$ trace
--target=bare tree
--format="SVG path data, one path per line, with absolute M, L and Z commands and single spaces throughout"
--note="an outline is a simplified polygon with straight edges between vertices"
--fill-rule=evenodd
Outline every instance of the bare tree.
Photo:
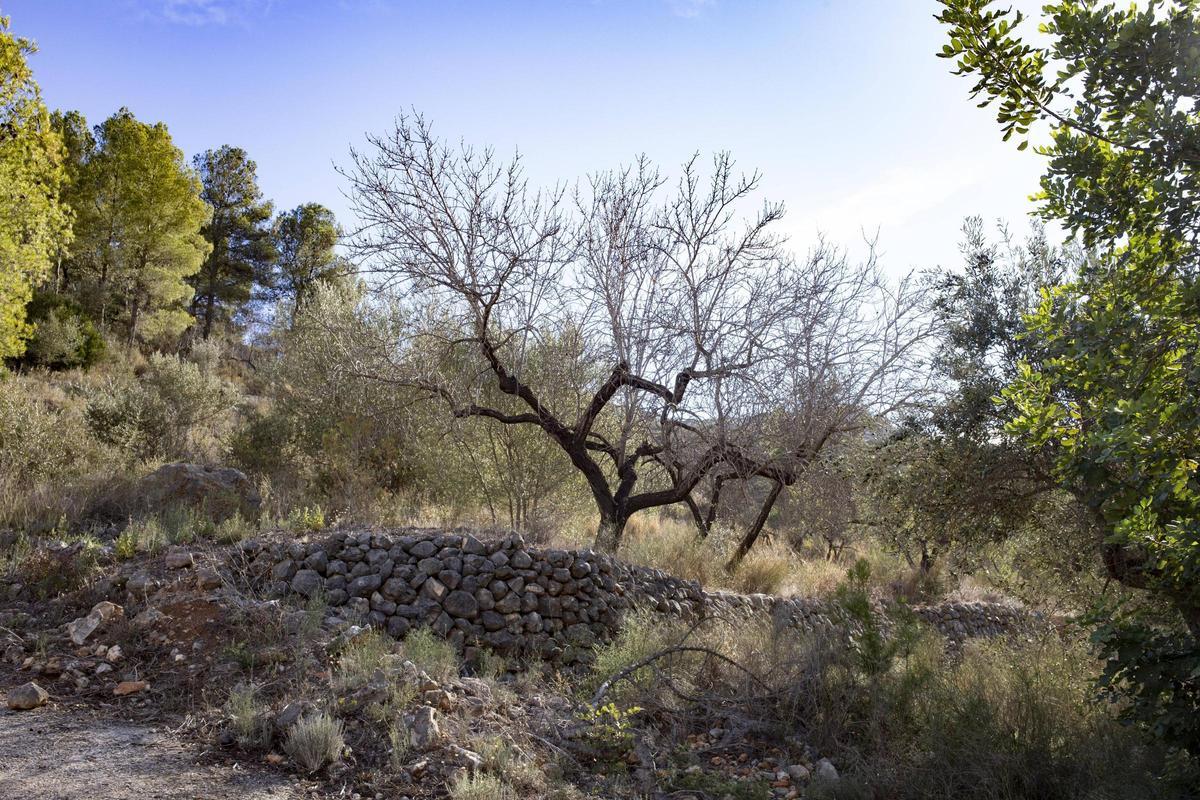
M 770 485 L 757 507 L 757 513 L 740 536 L 728 566 L 735 567 L 757 541 L 781 493 L 801 480 L 823 454 L 905 412 L 911 411 L 928 399 L 932 381 L 925 365 L 934 324 L 917 284 L 909 277 L 892 283 L 885 279 L 877 265 L 872 242 L 868 259 L 855 265 L 842 253 L 823 244 L 811 253 L 802 272 L 795 315 L 787 327 L 786 344 L 779 358 L 764 366 L 772 370 L 767 378 L 756 382 L 767 391 L 737 399 L 745 442 L 743 459 L 723 464 L 709 482 L 710 494 L 706 511 L 692 498 L 693 513 L 706 534 L 718 517 L 721 489 L 733 481 L 764 480 Z
M 400 119 L 387 136 L 370 137 L 367 151 L 355 151 L 347 177 L 360 227 L 351 240 L 354 254 L 377 292 L 407 305 L 405 334 L 386 346 L 390 379 L 445 401 L 453 415 L 539 429 L 561 449 L 589 487 L 600 517 L 596 547 L 615 551 L 628 518 L 639 511 L 686 501 L 704 478 L 729 469 L 740 475 L 781 470 L 786 459 L 756 445 L 758 420 L 790 391 L 821 392 L 841 364 L 833 363 L 825 373 L 808 376 L 793 351 L 831 299 L 810 296 L 822 270 L 834 269 L 817 256 L 797 265 L 774 232 L 783 207 L 764 203 L 746 213 L 759 176 L 739 176 L 729 155 L 717 154 L 706 172 L 696 157 L 684 164 L 678 181 L 670 183 L 643 158 L 624 170 L 595 174 L 572 189 L 529 190 L 518 158 L 499 160 L 493 151 L 448 145 L 434 137 L 424 118 Z M 548 364 L 528 354 L 565 335 L 580 337 L 578 356 Z M 565 384 L 575 388 L 570 392 L 544 390 Z

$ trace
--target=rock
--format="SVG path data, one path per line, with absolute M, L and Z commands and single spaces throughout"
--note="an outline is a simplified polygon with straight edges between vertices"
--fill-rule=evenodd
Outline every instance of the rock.
M 810 770 L 802 764 L 794 764 L 788 766 L 786 770 L 787 775 L 792 781 L 797 783 L 807 781 L 810 776 Z
M 178 569 L 189 568 L 194 565 L 194 557 L 192 553 L 181 548 L 171 548 L 166 554 L 164 558 L 164 565 L 169 569 Z
M 108 601 L 102 601 L 95 605 L 87 615 L 67 623 L 67 631 L 72 642 L 77 646 L 83 645 L 87 638 L 104 622 L 124 613 L 120 606 Z
M 149 687 L 149 683 L 140 679 L 135 681 L 123 681 L 119 683 L 113 688 L 113 696 L 125 696 L 141 692 Z
M 215 589 L 221 586 L 223 582 L 218 572 L 210 568 L 204 568 L 196 571 L 195 578 L 197 587 L 202 590 L 210 590 Z
M 422 583 L 421 590 L 421 595 L 435 601 L 439 601 L 447 594 L 447 587 L 436 578 L 429 578 Z
M 165 614 L 157 609 L 153 608 L 147 608 L 138 614 L 133 618 L 132 622 L 135 627 L 142 628 L 152 627 L 159 623 L 166 618 Z
M 240 514 L 245 520 L 257 519 L 261 505 L 261 497 L 254 485 L 246 475 L 236 469 L 210 467 L 187 463 L 166 464 L 140 480 L 133 490 L 133 503 L 137 509 L 145 513 L 158 513 L 183 507 L 202 508 L 207 515 L 218 521 Z
M 479 605 L 474 596 L 466 591 L 454 590 L 447 595 L 442 604 L 445 611 L 452 616 L 467 619 L 472 619 L 478 614 Z
M 12 710 L 30 710 L 45 704 L 49 698 L 48 692 L 37 684 L 33 682 L 29 682 L 8 691 L 6 700 L 8 708 Z
M 839 775 L 837 770 L 828 758 L 822 758 L 817 763 L 815 769 L 815 775 L 817 779 L 827 782 L 834 782 L 839 780 Z
M 425 704 L 416 708 L 406 716 L 405 722 L 412 746 L 420 750 L 426 750 L 433 746 L 440 738 L 440 729 L 436 717 L 436 710 L 432 707 Z
M 128 578 L 125 584 L 127 591 L 134 594 L 147 594 L 152 591 L 157 587 L 158 583 L 154 578 L 144 571 L 138 571 Z
M 111 664 L 119 662 L 123 657 L 123 653 L 122 649 L 119 645 L 115 645 L 109 648 L 108 648 L 104 655 L 105 660 Z
M 273 722 L 276 730 L 281 734 L 285 734 L 290 728 L 304 717 L 316 710 L 315 704 L 309 701 L 302 700 L 287 704 L 274 718 Z
M 469 774 L 475 774 L 483 769 L 484 762 L 481 756 L 477 753 L 457 745 L 452 744 L 447 749 L 456 759 L 467 768 Z
M 324 580 L 318 572 L 312 569 L 305 568 L 297 571 L 291 582 L 291 589 L 292 591 L 305 597 L 311 597 L 321 590 Z

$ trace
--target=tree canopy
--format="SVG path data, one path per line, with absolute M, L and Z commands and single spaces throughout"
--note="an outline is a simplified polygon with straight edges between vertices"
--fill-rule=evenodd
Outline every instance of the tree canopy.
M 190 282 L 195 291 L 190 308 L 200 324 L 203 338 L 209 338 L 216 322 L 231 322 L 251 300 L 254 286 L 269 280 L 269 269 L 275 258 L 269 222 L 272 214 L 272 204 L 263 198 L 257 179 L 255 162 L 240 148 L 227 145 L 195 156 L 194 163 L 203 188 L 201 196 L 211 209 L 212 217 L 201 231 L 211 248 L 199 271 L 190 277 Z
M 1191 633 L 1180 633 L 1167 623 L 1104 613 L 1097 639 L 1109 649 L 1108 686 L 1132 699 L 1129 709 L 1179 745 L 1200 752 L 1200 728 L 1194 712 L 1200 700 L 1200 495 L 1200 363 L 1200 286 L 1197 282 L 1197 167 L 1200 162 L 1200 7 L 1194 2 L 1157 2 L 1123 9 L 1109 4 L 1062 2 L 1045 6 L 1042 31 L 1051 38 L 1047 48 L 1028 44 L 1018 31 L 1023 18 L 981 0 L 944 0 L 941 17 L 951 38 L 942 55 L 957 59 L 958 72 L 977 77 L 973 93 L 996 105 L 1005 137 L 1028 134 L 1039 119 L 1051 123 L 1050 143 L 1036 148 L 1048 160 L 1038 212 L 1080 234 L 1095 251 L 1076 280 L 1048 290 L 1026 324 L 1042 349 L 1039 358 L 1025 363 L 1003 394 L 1015 410 L 1009 429 L 1051 456 L 1059 480 L 1077 490 L 1094 516 L 1104 562 L 1112 577 L 1172 606 Z
M 59 192 L 66 178 L 61 140 L 55 131 L 26 59 L 34 50 L 32 43 L 9 33 L 9 19 L 0 16 L 0 360 L 22 355 L 31 330 L 26 320 L 26 307 L 35 289 L 50 273 L 53 256 L 69 238 L 69 213 L 59 200 Z

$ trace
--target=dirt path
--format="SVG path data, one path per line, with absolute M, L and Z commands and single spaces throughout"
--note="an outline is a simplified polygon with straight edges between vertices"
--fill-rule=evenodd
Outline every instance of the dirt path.
M 27 712 L 12 712 L 0 706 L 0 799 L 36 798 L 40 800 L 294 800 L 302 796 L 293 784 L 281 776 L 251 767 L 198 763 L 196 749 L 180 742 L 160 728 L 95 717 L 86 710 L 50 706 Z

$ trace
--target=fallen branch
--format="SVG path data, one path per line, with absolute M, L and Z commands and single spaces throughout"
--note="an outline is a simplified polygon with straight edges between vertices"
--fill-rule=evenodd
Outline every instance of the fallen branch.
M 764 688 L 769 688 L 761 679 L 750 670 L 732 659 L 712 649 L 696 645 L 678 645 L 659 651 L 624 668 L 608 678 L 600 685 L 592 697 L 591 704 L 593 708 L 597 708 L 604 696 L 615 683 L 627 678 L 638 670 L 648 666 L 659 659 L 678 653 L 692 652 L 705 654 L 723 661 L 735 667 L 751 678 L 755 683 Z

